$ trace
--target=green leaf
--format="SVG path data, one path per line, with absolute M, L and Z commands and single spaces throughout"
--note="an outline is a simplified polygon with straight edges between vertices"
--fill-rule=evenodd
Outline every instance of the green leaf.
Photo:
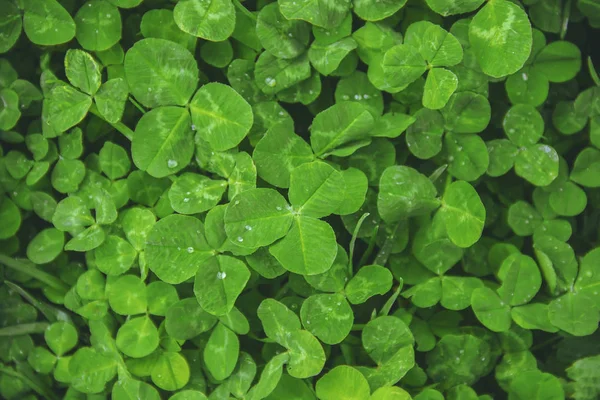
M 16 43 L 21 33 L 22 29 L 23 21 L 20 14 L 19 8 L 11 2 L 7 0 L 2 0 L 0 3 L 0 7 L 4 12 L 0 19 L 0 37 L 2 37 L 2 43 L 0 43 L 0 54 L 9 51 Z M 74 29 L 71 30 L 74 36 Z M 31 18 L 30 14 L 29 18 Z
M 572 43 L 560 40 L 552 42 L 543 48 L 537 55 L 533 64 L 533 68 L 545 75 L 550 82 L 565 82 L 575 77 L 580 70 L 582 64 L 581 53 L 578 47 Z
M 334 368 L 318 380 L 316 384 L 316 393 L 319 399 L 326 400 L 333 400 L 343 398 L 349 400 L 368 400 L 370 397 L 370 390 L 368 382 L 362 374 L 357 369 L 345 365 L 341 365 Z
M 253 115 L 251 107 L 237 92 L 230 87 L 219 83 L 210 83 L 201 87 L 194 96 L 190 104 L 193 124 L 198 127 L 198 134 L 211 145 L 215 151 L 223 151 L 237 146 L 249 132 L 253 122 Z
M 109 80 L 102 84 L 102 85 L 94 97 L 95 102 L 99 112 L 107 122 L 116 124 L 121 120 L 129 94 L 129 89 L 124 78 L 115 78 Z
M 369 321 L 363 329 L 362 336 L 362 342 L 365 350 L 373 360 L 376 363 L 380 366 L 394 359 L 396 354 L 401 352 L 408 347 L 412 350 L 414 342 L 413 336 L 408 326 L 399 318 L 391 316 L 382 316 Z
M 174 19 L 173 11 L 168 9 L 153 9 L 144 13 L 140 26 L 141 33 L 146 38 L 156 38 L 169 40 L 179 44 L 185 47 L 191 52 L 195 51 L 197 39 L 188 33 L 181 30 L 177 25 Z
M 23 28 L 29 40 L 38 45 L 47 46 L 57 45 L 68 42 L 75 36 L 76 30 L 76 25 L 69 13 L 58 1 L 52 0 L 28 0 L 23 2 L 25 12 L 23 18 Z
M 19 98 L 16 92 L 10 89 L 2 89 L 0 92 L 0 100 L 2 100 L 2 104 L 0 107 L 0 129 L 7 130 L 12 129 L 17 123 L 21 116 L 21 113 L 19 109 Z
M 236 335 L 228 328 L 224 325 L 219 323 L 212 332 L 204 349 L 203 354 L 207 369 L 216 380 L 223 380 L 231 375 L 237 363 L 239 355 L 239 341 Z
M 427 69 L 426 62 L 417 49 L 409 45 L 404 44 L 397 45 L 389 49 L 385 54 L 382 61 L 383 72 L 385 76 L 385 80 L 387 84 L 393 87 L 404 88 L 422 76 Z
M 51 129 L 57 132 L 63 132 L 80 123 L 85 117 L 92 103 L 91 97 L 78 91 L 72 87 L 67 85 L 62 85 L 53 88 L 44 100 L 43 107 L 44 107 L 42 118 L 45 124 Z
M 472 292 L 471 302 L 473 310 L 478 320 L 487 328 L 495 332 L 504 332 L 510 329 L 511 321 L 510 306 L 503 301 L 494 291 L 488 288 L 478 288 Z
M 109 141 L 106 141 L 99 153 L 99 162 L 101 170 L 108 177 L 113 180 L 124 177 L 129 171 L 131 167 L 131 163 L 127 151 L 122 147 Z
M 503 262 L 498 272 L 498 276 L 502 282 L 501 286 L 497 291 L 500 298 L 511 306 L 517 306 L 526 304 L 532 299 L 539 290 L 541 286 L 541 275 L 538 266 L 531 257 L 516 253 L 507 257 Z
M 590 298 L 584 294 L 575 292 L 569 292 L 564 295 L 552 301 L 549 305 L 549 314 L 550 322 L 558 328 L 574 336 L 586 336 L 591 334 L 597 330 L 600 319 L 600 315 L 598 309 L 590 309 L 589 304 Z
M 511 381 L 508 398 L 511 400 L 528 399 L 565 400 L 564 388 L 558 378 L 551 374 L 534 370 L 532 371 L 526 371 L 519 374 Z
M 258 175 L 267 182 L 275 186 L 285 188 L 289 187 L 290 175 L 292 170 L 296 167 L 304 163 L 312 161 L 314 158 L 311 148 L 303 139 L 294 133 L 292 129 L 285 124 L 280 124 L 275 125 L 269 129 L 260 141 L 256 145 L 253 155 L 253 159 L 256 165 Z
M 528 68 L 523 68 L 521 74 L 517 73 L 508 77 L 505 84 L 508 97 L 513 104 L 527 104 L 536 107 L 544 103 L 549 94 L 549 82 L 545 75 L 536 69 Z
M 337 253 L 337 245 L 334 231 L 328 223 L 311 217 L 301 216 L 296 216 L 293 220 L 291 228 L 284 238 L 270 247 L 269 251 L 279 262 L 286 270 L 299 274 L 310 275 L 315 275 L 325 272 L 331 268 Z
M 182 174 L 175 180 L 168 193 L 171 206 L 175 211 L 181 214 L 195 214 L 204 212 L 209 210 L 219 203 L 227 187 L 227 182 L 220 180 L 213 180 L 202 175 L 187 172 Z
M 456 2 L 449 2 L 441 0 L 427 0 L 426 3 L 433 11 L 446 17 L 447 16 L 459 14 L 468 13 L 477 9 L 484 2 L 481 0 L 470 0 L 462 2 L 454 3 Z
M 532 46 L 532 33 L 531 26 L 526 14 L 518 5 L 506 0 L 499 0 L 486 4 L 475 16 L 469 26 L 469 39 L 482 71 L 491 77 L 498 78 L 512 74 L 518 71 L 528 59 Z
M 349 10 L 350 6 L 350 2 L 338 2 L 330 0 L 303 0 L 294 2 L 290 0 L 281 0 L 279 3 L 280 11 L 286 19 L 293 20 L 298 19 L 306 21 L 315 26 L 327 29 L 333 29 L 340 25 L 345 18 Z
M 585 187 L 600 187 L 600 151 L 591 147 L 586 147 L 577 155 L 569 178 L 574 182 Z
M 377 207 L 382 219 L 389 223 L 396 222 L 409 217 L 417 216 L 426 214 L 436 209 L 440 205 L 439 201 L 436 197 L 437 191 L 435 187 L 427 177 L 421 174 L 415 169 L 405 166 L 393 166 L 387 168 L 381 176 L 379 185 L 380 189 L 377 201 Z
M 77 40 L 84 49 L 90 51 L 103 51 L 108 49 L 120 41 L 122 34 L 122 24 L 120 12 L 116 7 L 106 0 L 91 0 L 81 6 L 75 17 L 75 22 L 77 27 L 76 34 Z
M 518 104 L 509 109 L 503 120 L 503 129 L 510 140 L 517 146 L 525 146 L 537 144 L 544 132 L 544 122 L 541 115 L 533 106 L 522 104 Z
M 39 232 L 29 243 L 27 247 L 27 256 L 34 264 L 46 264 L 54 260 L 62 253 L 64 244 L 64 233 L 54 228 L 48 228 Z
M 157 222 L 148 235 L 146 246 L 146 255 L 149 269 L 165 282 L 173 284 L 178 284 L 194 276 L 202 263 L 212 256 L 212 251 L 209 247 L 204 236 L 203 224 L 195 217 L 179 215 L 170 215 Z
M 146 287 L 143 281 L 139 278 L 133 275 L 124 275 L 109 283 L 107 287 L 106 292 L 106 296 L 112 309 L 118 314 L 123 315 L 130 315 L 141 314 L 145 312 L 147 307 Z
M 254 248 L 266 246 L 287 234 L 294 218 L 285 199 L 273 189 L 257 189 L 248 190 L 237 195 L 228 205 L 225 215 L 225 227 L 228 238 L 239 246 Z
M 310 25 L 302 21 L 286 19 L 280 12 L 278 4 L 272 3 L 262 8 L 256 20 L 256 33 L 261 44 L 266 50 L 278 58 L 290 59 L 298 56 L 305 51 L 309 41 L 310 29 Z
M 445 308 L 451 310 L 462 310 L 470 306 L 472 294 L 474 290 L 483 287 L 482 281 L 476 278 L 470 277 L 456 277 L 446 276 L 442 278 L 442 288 L 441 305 Z
M 489 164 L 486 172 L 489 176 L 494 177 L 502 176 L 510 171 L 514 165 L 514 160 L 519 151 L 517 146 L 507 139 L 495 139 L 486 142 L 489 156 Z
M 489 101 L 482 95 L 472 92 L 458 92 L 452 95 L 446 105 L 441 111 L 445 121 L 445 128 L 454 133 L 477 133 L 481 132 L 488 126 L 491 116 L 491 109 Z
M 188 382 L 190 378 L 190 368 L 187 361 L 181 354 L 174 352 L 166 351 L 159 356 L 152 370 L 151 374 L 152 382 L 161 389 L 168 391 L 174 391 L 183 388 Z
M 203 310 L 196 299 L 192 297 L 181 300 L 171 305 L 168 309 L 165 318 L 165 329 L 169 336 L 177 340 L 187 340 L 195 337 L 202 333 L 210 330 L 217 322 L 217 318 Z
M 193 0 L 183 0 L 178 2 L 174 10 L 173 16 L 178 27 L 183 31 L 197 37 L 216 42 L 224 40 L 231 36 L 234 30 L 236 19 L 234 7 L 232 3 L 228 0 L 213 0 L 209 1 Z
M 361 304 L 365 302 L 371 297 L 378 295 L 384 295 L 392 288 L 393 280 L 391 272 L 387 269 L 378 265 L 369 265 L 361 267 L 356 274 L 347 284 L 345 289 L 345 293 L 348 299 L 351 304 Z
M 458 134 L 448 133 L 445 137 L 445 142 L 448 154 L 448 172 L 456 178 L 462 180 L 469 181 L 474 181 L 486 173 L 489 165 L 489 155 L 484 141 L 479 136 L 472 134 Z
M 521 149 L 515 160 L 515 173 L 527 181 L 536 186 L 546 186 L 553 182 L 558 175 L 559 159 L 556 150 L 549 146 L 544 144 L 538 144 Z
M 102 245 L 95 249 L 94 254 L 97 267 L 102 272 L 110 276 L 118 276 L 128 271 L 133 265 L 137 256 L 137 252 L 129 242 L 115 235 L 109 235 Z
M 314 118 L 311 130 L 311 146 L 313 150 L 318 157 L 326 157 L 331 154 L 336 155 L 350 155 L 353 151 L 352 149 L 349 154 L 341 147 L 355 141 L 359 141 L 368 137 L 369 133 L 374 128 L 374 120 L 370 113 L 360 104 L 348 102 L 343 102 L 334 105 L 321 112 Z
M 553 211 L 558 215 L 572 217 L 581 214 L 585 209 L 587 205 L 587 197 L 585 191 L 575 184 L 571 182 L 566 182 L 559 186 L 557 190 L 550 193 L 549 199 L 549 203 Z
M 264 299 L 258 307 L 257 313 L 262 325 L 266 336 L 272 339 L 279 344 L 286 345 L 293 332 L 301 329 L 301 325 L 298 316 L 283 304 L 273 299 Z
M 142 358 L 152 353 L 159 346 L 159 336 L 158 331 L 151 319 L 147 316 L 143 316 L 131 319 L 124 323 L 118 330 L 116 338 L 116 346 L 127 356 L 135 358 Z
M 341 63 L 348 54 L 358 46 L 352 37 L 346 37 L 334 43 L 327 44 L 323 44 L 316 41 L 312 43 L 308 52 L 308 57 L 313 67 L 320 73 L 326 76 L 331 74 L 339 67 Z
M 77 329 L 70 323 L 62 321 L 53 323 L 49 326 L 44 333 L 44 338 L 47 345 L 57 356 L 61 357 L 76 346 L 78 339 Z
M 434 382 L 440 382 L 439 388 L 449 388 L 461 384 L 472 385 L 485 373 L 486 365 L 485 361 L 489 359 L 490 355 L 490 347 L 488 343 L 476 336 L 468 334 L 447 334 L 440 339 L 435 349 L 427 354 L 428 367 L 427 372 Z
M 99 393 L 103 391 L 107 383 L 116 375 L 117 369 L 116 362 L 112 359 L 99 353 L 91 347 L 82 347 L 70 358 L 68 369 L 72 379 L 70 383 L 73 388 L 81 392 L 91 394 Z
M 136 127 L 132 142 L 132 158 L 137 167 L 155 177 L 160 178 L 176 173 L 187 166 L 191 160 L 194 149 L 190 144 L 192 140 L 191 118 L 187 110 L 179 107 L 168 106 L 154 109 L 143 115 Z
M 384 1 L 360 0 L 355 2 L 354 3 L 353 12 L 362 19 L 366 21 L 377 21 L 382 20 L 393 15 L 405 5 L 407 1 L 389 1 L 391 0 Z
M 220 316 L 227 314 L 231 311 L 237 298 L 241 293 L 250 277 L 250 272 L 243 262 L 235 258 L 222 255 L 220 255 L 207 261 L 198 271 L 195 278 L 194 291 L 199 303 L 204 310 L 213 315 Z
M 128 50 L 125 56 L 124 66 L 126 78 L 131 92 L 140 103 L 147 107 L 153 108 L 159 106 L 175 105 L 182 106 L 186 105 L 197 87 L 199 73 L 197 63 L 193 56 L 185 47 L 163 39 L 150 38 L 137 41 L 133 47 Z
M 570 387 L 574 389 L 574 397 L 577 398 L 587 399 L 599 395 L 599 389 L 596 382 L 597 372 L 597 367 L 600 357 L 598 356 L 592 356 L 590 357 L 586 357 L 576 361 L 568 368 L 566 370 L 568 377 L 573 381 Z
M 288 353 L 282 353 L 271 358 L 265 367 L 258 382 L 248 393 L 247 397 L 251 400 L 259 400 L 266 397 L 273 392 L 282 376 L 282 369 L 284 364 L 288 362 L 290 357 Z
M 278 58 L 268 52 L 263 52 L 256 61 L 254 72 L 255 83 L 262 92 L 267 95 L 273 95 L 285 89 L 289 88 L 310 77 L 311 73 L 311 69 L 307 55 L 304 53 L 297 57 L 292 59 L 284 59 Z
M 289 198 L 295 212 L 299 215 L 309 217 L 320 218 L 328 216 L 337 210 L 340 206 L 346 189 L 345 182 L 343 175 L 338 171 L 324 162 L 314 161 L 315 162 L 301 164 L 292 170 L 290 178 L 290 183 Z
M 91 55 L 84 51 L 70 49 L 72 50 L 67 51 L 65 58 L 65 69 L 67 77 L 72 85 L 78 88 L 89 95 L 94 95 L 100 87 L 101 83 L 101 66 Z
M 433 24 L 427 24 L 427 29 L 423 32 L 423 36 L 419 38 L 421 42 L 419 48 L 419 50 L 424 59 L 433 67 L 449 67 L 460 63 L 463 56 L 463 51 L 459 41 L 453 35 L 437 25 Z M 412 45 L 413 43 L 409 30 L 407 30 L 407 38 L 405 42 Z
M 423 98 L 423 106 L 432 109 L 440 109 L 444 107 L 458 86 L 458 79 L 454 73 L 444 68 L 434 68 L 428 73 L 426 81 Z
M 318 340 L 310 333 L 304 330 L 297 330 L 292 332 L 287 341 L 286 345 L 289 355 L 289 361 L 287 371 L 291 376 L 300 379 L 308 378 L 319 374 L 322 370 L 326 360 L 324 351 Z
M 352 309 L 342 294 L 317 294 L 309 297 L 303 302 L 300 312 L 303 326 L 324 343 L 331 345 L 341 343 L 350 333 L 354 320 Z
M 453 243 L 460 247 L 466 248 L 470 247 L 480 239 L 485 224 L 486 214 L 486 210 L 477 192 L 469 183 L 462 181 L 457 181 L 448 186 L 444 195 L 440 211 L 446 224 L 446 229 L 449 237 Z

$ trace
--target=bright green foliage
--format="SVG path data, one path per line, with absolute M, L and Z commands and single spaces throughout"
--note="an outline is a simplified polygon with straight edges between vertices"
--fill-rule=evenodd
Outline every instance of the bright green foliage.
M 600 398 L 598 329 L 600 322 L 600 79 L 595 64 L 600 11 L 596 0 L 478 0 L 409 2 L 405 0 L 0 0 L 0 399 L 345 400 L 559 400 Z

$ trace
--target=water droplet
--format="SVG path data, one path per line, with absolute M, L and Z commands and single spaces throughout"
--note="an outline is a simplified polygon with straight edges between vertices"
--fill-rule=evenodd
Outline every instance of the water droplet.
M 586 277 L 592 277 L 593 275 L 591 271 L 588 271 L 585 273 Z
M 239 205 L 240 201 L 239 203 L 239 200 L 236 200 L 234 204 L 235 205 Z
M 178 246 L 177 249 L 179 252 L 181 249 L 181 247 Z
M 185 203 L 189 202 L 191 200 L 188 198 L 184 198 L 183 201 Z
M 217 275 L 217 279 L 221 280 L 225 279 L 227 275 L 226 274 L 225 272 L 218 272 Z
M 464 354 L 464 350 L 462 349 L 460 349 L 459 352 L 460 354 Z
M 458 146 L 457 148 L 457 152 L 458 150 L 459 152 L 463 150 L 463 147 L 462 146 Z
M 282 209 L 282 207 L 278 206 L 276 208 L 277 211 L 281 211 Z
M 484 357 L 482 357 L 481 360 L 483 362 L 487 359 Z
M 196 126 L 197 125 L 193 124 L 192 123 L 191 128 L 194 132 L 196 130 Z
M 306 322 L 309 326 L 310 322 L 308 319 Z
M 248 225 L 246 225 L 245 228 L 247 231 L 251 231 L 252 229 L 252 227 Z
M 337 303 L 338 306 L 341 306 L 343 304 L 341 303 Z
M 191 254 L 192 253 L 194 252 L 194 248 L 190 246 L 190 247 L 187 248 L 187 252 Z
M 368 99 L 371 97 L 367 94 L 364 94 L 363 97 L 364 99 Z
M 284 116 L 286 114 L 282 111 L 281 111 L 277 114 L 280 116 Z
M 242 237 L 238 237 L 237 240 L 239 242 L 243 242 L 244 239 Z
M 528 79 L 528 75 L 526 73 L 522 73 L 522 77 L 523 81 L 527 81 Z
M 266 79 L 265 77 L 265 84 L 270 87 L 275 87 L 277 83 L 275 79 L 271 77 L 267 77 Z
M 355 100 L 361 100 L 362 98 L 360 94 L 355 94 L 354 97 Z
M 290 32 L 289 34 L 288 32 L 288 37 L 292 38 L 293 36 L 294 35 Z
M 111 14 L 106 14 L 106 18 L 111 18 Z

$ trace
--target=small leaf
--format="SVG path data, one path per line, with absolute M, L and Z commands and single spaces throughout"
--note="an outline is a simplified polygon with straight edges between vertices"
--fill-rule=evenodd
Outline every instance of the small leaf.
M 448 235 L 454 244 L 460 247 L 466 248 L 470 247 L 478 241 L 481 236 L 485 224 L 486 214 L 486 210 L 477 192 L 469 183 L 462 181 L 457 181 L 448 186 L 444 195 L 440 213 L 442 213 Z

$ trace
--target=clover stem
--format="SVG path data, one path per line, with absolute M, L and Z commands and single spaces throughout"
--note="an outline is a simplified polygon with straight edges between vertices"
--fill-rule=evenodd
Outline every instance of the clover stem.
M 30 323 L 11 326 L 0 328 L 0 337 L 5 337 L 7 336 L 12 337 L 22 335 L 37 333 L 43 333 L 49 325 L 48 323 L 44 322 L 39 322 L 35 323 Z
M 388 260 L 394 245 L 394 241 L 396 238 L 396 234 L 399 227 L 402 222 L 408 223 L 405 219 L 404 221 L 400 221 L 396 224 L 391 233 L 387 236 L 385 241 L 375 258 L 373 263 L 377 265 L 385 266 Z
M 0 372 L 18 379 L 28 386 L 34 391 L 40 395 L 44 398 L 51 399 L 57 399 L 56 395 L 55 395 L 49 390 L 39 385 L 31 379 L 23 374 L 19 372 L 6 367 L 0 364 Z
M 373 230 L 370 236 L 370 238 L 367 249 L 366 249 L 361 258 L 359 262 L 359 267 L 365 265 L 372 254 L 376 244 L 378 232 L 380 226 L 376 225 Z
M 247 9 L 241 4 L 239 0 L 233 0 L 233 3 L 235 6 L 237 8 L 243 13 L 247 16 L 254 21 L 258 20 L 257 19 L 257 18 L 252 12 Z
M 129 101 L 143 114 L 147 113 L 146 112 L 146 111 L 139 102 L 138 102 L 131 96 L 128 97 Z
M 116 130 L 123 134 L 125 137 L 131 141 L 133 137 L 134 132 L 129 128 L 121 122 L 113 123 L 110 122 L 105 119 L 100 113 L 95 105 L 92 105 L 89 110 L 92 114 L 103 120 L 109 124 Z
M 65 293 L 70 289 L 64 282 L 52 275 L 40 270 L 34 266 L 29 265 L 2 254 L 0 254 L 0 263 L 10 268 L 30 276 L 47 285 L 55 289 Z
M 366 218 L 371 214 L 369 213 L 364 213 L 359 219 L 355 228 L 350 242 L 349 249 L 348 271 L 350 276 L 353 276 L 353 259 L 356 240 L 361 227 Z

